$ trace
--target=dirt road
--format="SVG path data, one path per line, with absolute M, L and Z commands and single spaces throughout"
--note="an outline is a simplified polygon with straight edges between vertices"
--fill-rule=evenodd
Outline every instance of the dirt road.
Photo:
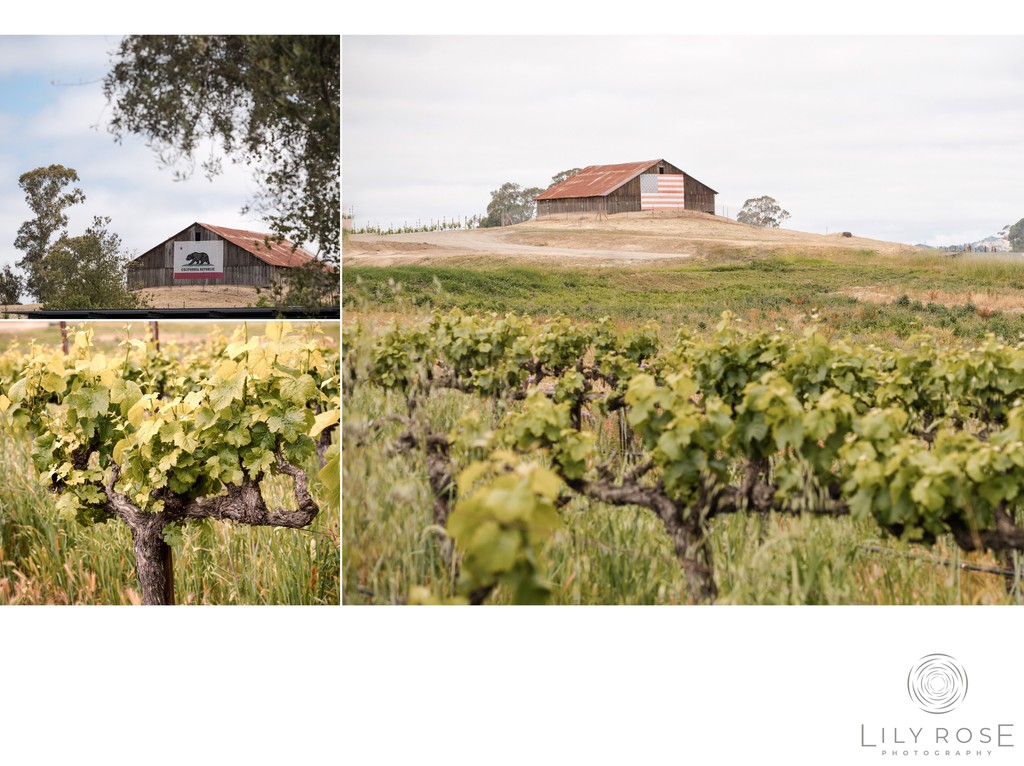
M 666 260 L 689 257 L 689 253 L 650 252 L 582 247 L 521 244 L 509 240 L 510 231 L 500 229 L 475 229 L 380 236 L 374 235 L 355 235 L 350 237 L 343 254 L 343 265 L 398 265 L 434 262 L 440 259 L 478 258 L 482 256 L 499 256 L 500 262 L 537 263 L 556 262 L 561 265 L 585 264 L 592 266 L 612 265 L 645 260 Z
M 479 263 L 481 256 L 496 264 L 540 264 L 610 266 L 647 262 L 664 264 L 716 250 L 799 248 L 804 250 L 825 249 L 870 249 L 881 253 L 915 249 L 909 246 L 839 234 L 821 235 L 783 229 L 764 229 L 701 213 L 674 213 L 670 215 L 624 214 L 597 219 L 534 220 L 511 227 L 385 235 L 350 235 L 343 249 L 343 265 L 400 265 L 445 262 L 455 266 L 464 261 Z

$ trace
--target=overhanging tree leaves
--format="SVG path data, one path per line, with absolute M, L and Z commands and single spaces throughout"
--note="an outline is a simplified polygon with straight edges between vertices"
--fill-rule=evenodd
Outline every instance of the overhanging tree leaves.
M 338 305 L 338 274 L 336 270 L 317 258 L 301 266 L 289 268 L 284 276 L 272 282 L 266 291 L 274 305 L 278 308 L 292 306 L 302 307 L 313 316 L 317 307 Z M 264 289 L 258 287 L 256 292 L 262 296 Z
M 737 221 L 743 223 L 766 228 L 779 228 L 781 222 L 789 218 L 791 213 L 781 208 L 775 199 L 769 196 L 763 196 L 746 200 L 737 217 Z
M 195 154 L 207 138 L 219 144 L 227 156 L 254 168 L 262 187 L 250 206 L 265 214 L 274 232 L 301 246 L 317 241 L 322 258 L 333 264 L 340 256 L 340 39 L 337 35 L 307 36 L 196 35 L 192 36 L 127 36 L 121 41 L 103 89 L 114 110 L 109 127 L 119 141 L 129 132 L 147 136 L 165 165 L 184 166 L 186 175 L 195 167 Z M 221 170 L 218 159 L 212 155 L 200 164 L 211 178 Z
M 85 195 L 77 186 L 66 192 L 66 186 L 79 181 L 77 171 L 59 164 L 52 164 L 46 167 L 40 167 L 22 174 L 19 178 L 19 186 L 24 190 L 27 204 L 36 216 L 20 226 L 14 245 L 18 249 L 24 251 L 25 255 L 17 264 L 27 273 L 25 288 L 42 302 L 46 300 L 46 286 L 42 279 L 41 264 L 49 251 L 54 237 L 65 235 L 68 218 L 65 212 L 67 208 L 85 201 Z

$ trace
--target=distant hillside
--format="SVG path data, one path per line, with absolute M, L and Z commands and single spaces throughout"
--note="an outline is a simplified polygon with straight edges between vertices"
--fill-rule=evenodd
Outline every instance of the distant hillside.
M 483 258 L 489 263 L 546 263 L 594 265 L 677 259 L 726 253 L 769 254 L 842 252 L 899 254 L 917 252 L 914 246 L 865 238 L 846 231 L 823 235 L 784 229 L 759 228 L 714 215 L 685 211 L 657 213 L 626 213 L 600 218 L 548 217 L 508 227 L 383 235 L 349 235 L 343 254 L 343 265 L 420 265 L 446 260 L 451 264 Z

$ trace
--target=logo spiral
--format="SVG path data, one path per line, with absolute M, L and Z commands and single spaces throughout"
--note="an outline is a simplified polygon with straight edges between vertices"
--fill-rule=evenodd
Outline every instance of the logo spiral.
M 963 701 L 967 693 L 968 683 L 964 668 L 952 657 L 942 654 L 930 654 L 922 658 L 912 667 L 908 676 L 908 691 L 912 700 L 925 712 L 939 714 L 950 712 Z

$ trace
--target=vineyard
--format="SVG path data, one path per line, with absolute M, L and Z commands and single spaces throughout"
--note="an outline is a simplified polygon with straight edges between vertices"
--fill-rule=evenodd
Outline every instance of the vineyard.
M 269 323 L 263 336 L 250 336 L 243 324 L 228 338 L 215 329 L 203 343 L 158 343 L 154 337 L 134 337 L 128 325 L 117 343 L 99 342 L 89 327 L 71 333 L 64 348 L 58 343 L 11 344 L 0 356 L 0 415 L 5 461 L 0 498 L 0 603 L 338 603 L 339 383 L 337 345 L 314 324 Z
M 750 329 L 727 311 L 709 333 L 665 332 L 655 324 L 619 328 L 611 323 L 454 312 L 374 329 L 357 323 L 343 330 L 343 480 L 345 484 L 345 602 L 362 603 L 1013 603 L 1021 601 L 1020 553 L 1024 546 L 1024 346 L 989 337 L 950 348 L 921 333 L 895 348 L 832 337 L 811 317 L 803 331 Z
M 350 234 L 367 234 L 386 235 L 471 229 L 478 227 L 480 222 L 480 215 L 464 217 L 443 218 L 436 221 L 432 219 L 427 223 L 418 220 L 414 226 L 405 221 L 400 227 L 390 223 L 386 229 L 376 224 L 368 224 L 362 227 L 351 229 Z

